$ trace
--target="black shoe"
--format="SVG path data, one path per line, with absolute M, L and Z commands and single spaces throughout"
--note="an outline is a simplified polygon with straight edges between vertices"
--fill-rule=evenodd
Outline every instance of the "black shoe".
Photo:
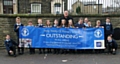
M 42 54 L 42 52 L 39 52 L 39 54 Z
M 116 55 L 116 51 L 112 51 L 114 52 L 111 54 Z
M 13 57 L 16 57 L 16 55 L 13 55 Z
M 22 53 L 17 53 L 20 55 L 22 55 Z

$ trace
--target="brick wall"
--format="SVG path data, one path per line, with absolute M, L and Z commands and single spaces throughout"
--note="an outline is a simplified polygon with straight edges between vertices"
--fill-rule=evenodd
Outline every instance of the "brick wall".
M 8 16 L 3 16 L 5 17 L 0 16 L 0 46 L 3 46 L 5 37 L 6 34 L 10 34 L 12 38 L 12 39 L 16 40 L 16 35 L 13 29 L 13 27 L 15 23 L 15 15 L 14 17 Z M 27 17 L 23 16 L 25 17 L 21 17 L 21 22 L 25 25 L 27 25 L 28 20 L 32 20 L 34 25 L 38 24 L 37 23 L 37 18 L 42 18 L 43 19 L 43 23 L 45 23 L 45 20 L 49 19 L 50 20 L 53 22 L 53 19 L 57 18 L 58 19 L 61 17 L 59 16 L 37 16 Z M 111 18 L 111 22 L 112 22 L 114 28 L 119 27 L 120 27 L 120 17 L 109 17 Z M 90 21 L 91 21 L 93 26 L 95 26 L 95 21 L 99 19 L 103 22 L 105 22 L 105 18 L 107 17 L 101 17 L 103 16 L 99 17 L 88 17 Z M 81 17 L 79 16 L 73 16 L 75 23 L 78 19 L 79 18 Z M 119 44 L 119 41 L 118 42 Z

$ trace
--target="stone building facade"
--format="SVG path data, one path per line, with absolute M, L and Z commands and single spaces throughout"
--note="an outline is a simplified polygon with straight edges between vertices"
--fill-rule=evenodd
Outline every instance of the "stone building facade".
M 52 14 L 50 13 L 55 14 L 51 12 L 53 12 L 55 7 L 54 8 L 55 3 L 60 3 L 60 7 L 61 6 L 59 9 L 61 9 L 60 11 L 64 12 L 62 11 L 67 10 L 67 0 L 0 0 L 0 14 L 19 14 L 17 13 L 26 14 Z M 59 4 L 56 5 L 59 6 Z M 62 6 L 62 9 L 61 8 Z

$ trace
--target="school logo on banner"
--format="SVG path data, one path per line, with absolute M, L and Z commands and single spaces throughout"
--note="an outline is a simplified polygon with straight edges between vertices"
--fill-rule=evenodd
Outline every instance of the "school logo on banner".
M 102 31 L 98 29 L 98 30 L 95 31 L 94 34 L 95 37 L 98 38 L 102 37 Z
M 94 49 L 104 49 L 105 47 L 104 40 L 94 40 Z
M 22 36 L 28 36 L 29 34 L 29 30 L 27 28 L 23 28 L 22 31 Z

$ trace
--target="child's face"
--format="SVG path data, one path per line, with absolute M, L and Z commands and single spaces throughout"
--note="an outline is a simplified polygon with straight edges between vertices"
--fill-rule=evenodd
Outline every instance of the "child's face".
M 16 21 L 16 23 L 20 23 L 20 18 L 17 18 Z
M 42 20 L 40 18 L 38 21 L 39 24 L 42 24 Z
M 88 26 L 91 26 L 91 22 L 88 22 Z
M 72 25 L 73 24 L 72 21 L 73 20 L 69 20 L 69 25 Z
M 62 20 L 62 24 L 65 25 L 65 20 Z
M 29 22 L 28 25 L 32 26 L 33 25 L 32 22 Z
M 107 40 L 110 41 L 113 39 L 110 37 L 108 37 Z
M 82 24 L 83 22 L 83 20 L 79 20 L 79 23 Z
M 48 25 L 50 25 L 50 21 L 48 19 L 47 24 Z
M 58 22 L 57 19 L 56 21 L 55 19 L 54 24 L 56 24 L 57 26 Z
M 8 35 L 6 35 L 6 39 L 10 39 L 10 36 Z
M 106 19 L 106 22 L 109 23 L 110 23 L 110 19 Z
M 97 22 L 97 24 L 99 27 L 101 23 L 99 22 Z

